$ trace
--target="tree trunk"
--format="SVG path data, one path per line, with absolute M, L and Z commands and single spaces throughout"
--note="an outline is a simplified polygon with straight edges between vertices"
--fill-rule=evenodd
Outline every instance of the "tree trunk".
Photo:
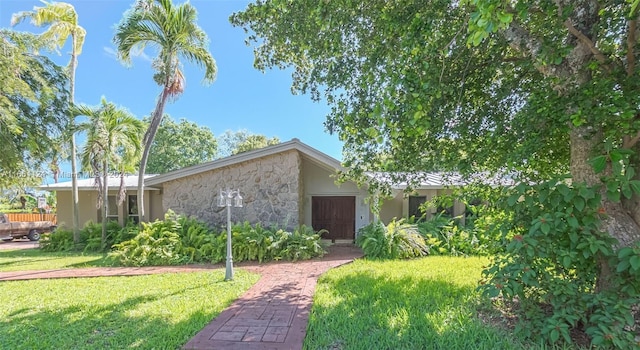
M 139 222 L 146 222 L 146 219 L 144 203 L 144 177 L 149 154 L 155 135 L 162 120 L 164 107 L 169 94 L 169 88 L 165 86 L 160 95 L 149 126 L 143 138 L 144 147 L 139 169 L 138 186 L 138 208 Z
M 640 228 L 633 218 L 624 208 L 621 202 L 614 202 L 608 199 L 606 195 L 606 188 L 600 179 L 603 174 L 597 174 L 591 165 L 587 162 L 593 156 L 593 152 L 598 144 L 602 141 L 602 133 L 598 130 L 588 127 L 573 127 L 570 132 L 571 152 L 571 167 L 572 181 L 575 183 L 585 183 L 590 186 L 601 186 L 601 205 L 605 215 L 602 224 L 602 230 L 607 233 L 618 241 L 617 247 L 629 246 L 640 239 Z M 596 290 L 604 290 L 608 289 L 612 268 L 604 258 L 599 258 L 598 263 L 600 271 L 597 282 Z M 611 171 L 610 167 L 604 172 L 609 172 L 608 176 Z
M 72 129 L 71 138 L 71 152 L 72 198 L 72 210 L 73 232 L 73 239 L 75 244 L 78 244 L 80 240 L 78 193 L 77 173 L 75 132 Z M 69 68 L 70 80 L 70 104 L 74 104 L 75 75 L 75 72 L 77 64 L 77 57 L 75 49 L 77 40 L 74 34 L 72 34 L 72 50 L 71 60 Z M 70 128 L 74 128 L 75 122 L 74 117 L 71 117 L 70 124 Z
M 101 245 L 103 250 L 107 248 L 106 245 L 108 213 L 108 170 L 108 163 L 106 159 L 103 162 L 103 199 L 102 197 L 103 203 L 102 207 L 103 213 L 102 228 Z

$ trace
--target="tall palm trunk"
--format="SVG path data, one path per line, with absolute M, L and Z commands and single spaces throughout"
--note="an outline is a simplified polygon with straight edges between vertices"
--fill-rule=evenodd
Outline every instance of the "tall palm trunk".
M 101 245 L 103 250 L 107 248 L 106 245 L 107 232 L 108 208 L 108 163 L 106 157 L 103 163 L 103 187 L 102 191 L 103 195 L 103 200 L 102 209 L 103 211 L 102 228 Z
M 146 222 L 145 208 L 144 203 L 144 174 L 145 176 L 147 162 L 153 140 L 157 132 L 159 126 L 162 120 L 164 107 L 167 99 L 170 93 L 170 88 L 165 86 L 160 95 L 149 126 L 143 138 L 144 147 L 139 169 L 138 188 L 138 208 L 139 222 Z
M 73 239 L 75 244 L 78 244 L 80 240 L 79 225 L 78 187 L 77 179 L 76 148 L 75 133 L 72 129 L 71 138 L 71 149 L 72 195 L 72 209 L 73 231 Z M 70 84 L 70 104 L 74 104 L 75 73 L 77 62 L 77 57 L 75 49 L 76 45 L 76 36 L 72 34 L 72 50 L 71 61 L 69 66 Z M 75 127 L 75 121 L 73 116 L 71 116 L 70 125 L 71 128 Z

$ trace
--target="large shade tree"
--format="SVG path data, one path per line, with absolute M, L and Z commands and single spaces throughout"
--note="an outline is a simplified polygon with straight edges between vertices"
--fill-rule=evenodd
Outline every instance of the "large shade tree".
M 63 70 L 46 57 L 37 54 L 37 50 L 41 45 L 39 38 L 31 34 L 1 29 L 0 34 L 0 70 L 0 140 L 0 188 L 6 188 L 16 184 L 22 184 L 27 178 L 32 186 L 42 179 L 35 170 L 47 159 L 50 144 L 63 132 L 68 122 L 66 115 L 68 103 L 67 77 Z
M 209 128 L 184 119 L 177 122 L 168 115 L 165 115 L 159 127 L 152 144 L 147 166 L 147 172 L 153 174 L 160 174 L 190 166 L 210 161 L 215 159 L 217 154 L 217 142 L 215 136 Z
M 161 88 L 148 128 L 144 135 L 143 142 L 144 148 L 139 168 L 138 195 L 138 204 L 140 220 L 145 222 L 144 193 L 144 175 L 153 141 L 162 120 L 166 101 L 177 99 L 184 90 L 185 80 L 181 63 L 181 59 L 197 65 L 205 69 L 204 83 L 212 83 L 216 77 L 217 69 L 216 62 L 208 50 L 209 41 L 207 35 L 197 24 L 197 9 L 188 3 L 174 5 L 172 0 L 139 0 L 124 15 L 123 19 L 117 26 L 114 40 L 120 59 L 127 64 L 131 64 L 131 54 L 148 46 L 154 47 L 158 52 L 152 64 L 155 71 L 153 79 Z
M 566 244 L 573 254 L 589 240 L 601 237 L 573 221 L 570 210 L 583 211 L 585 199 L 599 198 L 597 214 L 602 221 L 598 228 L 617 240 L 612 248 L 621 248 L 620 260 L 634 256 L 634 265 L 640 266 L 640 258 L 624 249 L 640 239 L 640 170 L 640 104 L 638 2 L 581 0 L 535 1 L 470 0 L 466 1 L 435 0 L 365 1 L 259 0 L 230 17 L 233 24 L 247 29 L 249 43 L 255 44 L 255 66 L 260 69 L 293 67 L 293 92 L 310 94 L 315 100 L 324 99 L 333 107 L 326 121 L 327 128 L 345 142 L 345 163 L 356 177 L 368 172 L 386 171 L 407 176 L 413 171 L 455 171 L 464 174 L 505 174 L 528 185 L 569 173 L 573 189 L 582 188 L 581 194 L 560 186 L 574 201 L 561 208 L 570 219 L 564 219 L 557 213 L 546 213 L 559 219 L 553 231 L 541 216 L 515 225 L 533 227 L 515 228 L 530 234 L 550 234 L 567 222 L 578 235 Z M 615 258 L 606 245 L 592 246 L 591 252 L 581 251 L 598 265 L 597 290 L 616 293 L 613 273 L 626 271 L 627 265 L 609 266 Z M 589 281 L 591 277 L 573 276 L 576 280 Z M 540 268 L 540 276 L 548 276 L 548 269 Z M 618 339 L 610 333 L 598 339 Z M 567 255 L 569 267 L 576 255 Z M 529 214 L 545 206 L 530 207 Z M 583 292 L 592 288 L 586 283 Z
M 98 189 L 98 200 L 97 207 L 102 209 L 102 244 L 105 249 L 108 211 L 108 185 L 110 173 L 115 172 L 122 173 L 138 161 L 141 149 L 141 141 L 144 124 L 126 110 L 103 98 L 98 106 L 77 105 L 73 107 L 72 112 L 73 116 L 87 116 L 86 121 L 77 124 L 77 131 L 85 133 L 86 139 L 85 144 L 81 151 L 81 162 L 83 170 L 95 175 L 96 185 Z M 122 203 L 124 199 L 124 184 L 121 180 L 117 203 Z
M 633 156 L 624 157 L 628 167 L 636 167 L 640 158 L 636 156 L 640 132 L 637 56 L 638 47 L 637 14 L 630 16 L 630 5 L 624 2 L 600 3 L 596 1 L 516 2 L 488 1 L 455 2 L 447 1 L 352 2 L 344 1 L 258 1 L 230 18 L 233 24 L 247 28 L 250 42 L 255 42 L 256 68 L 293 67 L 293 90 L 326 99 L 333 107 L 325 125 L 345 142 L 346 164 L 358 171 L 456 170 L 467 174 L 485 171 L 508 173 L 532 179 L 543 179 L 569 171 L 575 181 L 600 186 L 603 175 L 610 176 L 621 149 L 633 152 Z M 603 198 L 602 204 L 608 215 L 607 230 L 624 246 L 640 238 L 638 200 L 625 187 Z M 626 210 L 619 201 L 621 190 L 629 196 Z
M 49 26 L 40 36 L 47 46 L 59 49 L 62 48 L 69 37 L 71 38 L 71 57 L 68 65 L 69 87 L 69 100 L 72 105 L 74 102 L 75 82 L 75 78 L 77 63 L 77 58 L 81 53 L 86 33 L 85 29 L 78 24 L 78 17 L 74 7 L 70 4 L 62 2 L 51 2 L 43 1 L 44 7 L 35 6 L 32 11 L 25 11 L 17 13 L 12 16 L 12 26 L 30 18 L 31 24 L 37 26 Z M 79 242 L 79 225 L 78 202 L 76 144 L 75 135 L 72 131 L 69 135 L 71 144 L 70 149 L 72 180 L 72 209 L 74 238 L 74 242 Z M 68 124 L 73 130 L 73 119 Z

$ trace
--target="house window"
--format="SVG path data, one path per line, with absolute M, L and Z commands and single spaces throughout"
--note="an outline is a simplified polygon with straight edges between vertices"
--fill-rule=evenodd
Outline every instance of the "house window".
M 118 221 L 118 205 L 117 201 L 116 196 L 108 196 L 107 199 L 108 204 L 107 213 L 107 220 L 110 221 Z M 98 217 L 98 222 L 102 222 L 102 208 L 100 208 L 99 210 L 98 208 L 98 212 L 97 219 Z
M 128 206 L 127 205 L 128 211 L 127 210 L 128 215 L 128 221 L 131 221 L 135 223 L 139 223 L 139 218 L 137 200 L 137 195 L 129 195 L 128 198 L 127 202 Z
M 410 217 L 414 217 L 419 218 L 423 216 L 425 212 L 421 209 L 421 205 L 425 203 L 426 201 L 426 196 L 409 196 L 409 200 L 408 215 Z

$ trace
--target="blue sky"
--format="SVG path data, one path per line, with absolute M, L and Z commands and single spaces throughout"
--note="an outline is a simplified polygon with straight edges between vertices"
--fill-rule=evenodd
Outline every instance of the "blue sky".
M 253 50 L 244 43 L 246 36 L 242 28 L 232 27 L 228 20 L 231 13 L 245 9 L 249 1 L 233 0 L 190 0 L 191 4 L 198 9 L 198 24 L 208 34 L 210 41 L 210 51 L 217 61 L 218 73 L 216 81 L 211 86 L 203 86 L 201 82 L 204 72 L 196 66 L 185 63 L 186 87 L 184 94 L 176 101 L 167 105 L 164 111 L 175 119 L 184 118 L 209 127 L 216 136 L 226 131 L 244 129 L 270 137 L 277 136 L 282 142 L 295 138 L 337 159 L 341 159 L 342 144 L 335 135 L 328 135 L 323 124 L 330 108 L 325 104 L 312 102 L 309 96 L 291 94 L 291 71 L 271 70 L 263 73 L 253 68 Z M 88 31 L 82 53 L 79 57 L 76 81 L 76 102 L 97 106 L 102 95 L 113 102 L 126 108 L 139 118 L 149 115 L 154 107 L 159 90 L 152 79 L 151 59 L 156 53 L 150 48 L 133 60 L 133 67 L 125 67 L 116 58 L 112 41 L 115 26 L 135 0 L 69 0 L 79 15 L 79 24 Z M 12 13 L 33 9 L 43 5 L 40 1 L 24 0 L 0 0 L 0 27 L 9 28 Z M 70 50 L 66 46 L 59 56 L 53 53 L 48 55 L 61 65 L 67 65 Z M 12 28 L 21 31 L 39 32 L 43 31 L 24 22 Z

